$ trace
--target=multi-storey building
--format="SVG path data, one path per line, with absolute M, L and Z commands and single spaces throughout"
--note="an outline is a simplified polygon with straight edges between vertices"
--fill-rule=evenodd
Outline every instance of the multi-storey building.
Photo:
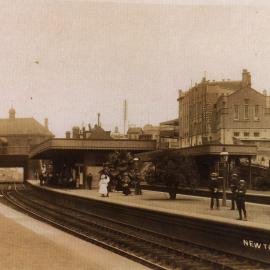
M 240 128 L 244 132 L 244 128 L 251 125 L 247 123 L 251 121 L 251 112 L 255 115 L 260 115 L 261 118 L 255 121 L 254 128 L 262 127 L 262 131 L 266 129 L 267 123 L 265 122 L 267 115 L 262 116 L 262 112 L 267 106 L 268 98 L 264 95 L 251 88 L 251 77 L 249 72 L 244 69 L 242 73 L 242 80 L 238 81 L 208 81 L 203 77 L 201 83 L 197 84 L 186 92 L 179 91 L 179 139 L 181 147 L 185 147 L 210 143 L 223 143 L 227 144 L 232 143 L 234 138 Z M 233 123 L 229 123 L 231 118 L 234 118 L 234 113 L 238 110 L 239 116 L 239 120 L 233 119 Z M 247 114 L 247 110 L 249 119 L 240 118 L 240 114 Z M 234 136 L 230 136 L 232 131 Z M 233 131 L 234 130 L 237 126 L 237 130 Z M 230 132 L 228 130 L 230 126 Z
M 212 137 L 213 141 L 225 144 L 235 144 L 243 142 L 248 143 L 256 143 L 260 141 L 270 140 L 270 111 L 269 96 L 258 92 L 249 86 L 246 86 L 233 93 L 220 96 L 214 106 L 212 121 Z
M 159 128 L 160 132 L 159 139 L 159 148 L 179 148 L 179 143 L 178 139 L 179 135 L 179 122 L 178 118 L 175 119 L 163 122 L 160 123 Z

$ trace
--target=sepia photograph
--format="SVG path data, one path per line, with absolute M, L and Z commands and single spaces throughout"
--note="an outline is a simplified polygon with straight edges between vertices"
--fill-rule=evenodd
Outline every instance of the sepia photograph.
M 1 258 L 0 269 L 7 270 L 219 270 L 270 270 L 270 3 L 265 0 L 54 0 L 0 0 L 0 94 L 0 246 Z

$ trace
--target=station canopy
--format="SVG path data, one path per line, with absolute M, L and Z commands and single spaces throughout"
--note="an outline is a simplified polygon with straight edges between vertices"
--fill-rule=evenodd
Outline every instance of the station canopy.
M 112 151 L 129 151 L 137 153 L 148 151 L 152 151 L 156 149 L 156 141 L 152 140 L 118 140 L 114 139 L 108 140 L 101 140 L 79 139 L 57 139 L 53 138 L 46 141 L 36 146 L 31 150 L 30 154 L 30 158 L 35 159 L 53 159 L 54 157 L 72 154 L 73 155 L 82 155 L 87 152 Z
M 222 152 L 227 152 L 229 157 L 236 158 L 249 158 L 253 157 L 257 155 L 257 146 L 255 145 L 234 145 L 211 144 L 207 145 L 201 145 L 190 147 L 176 149 L 162 150 L 154 151 L 146 153 L 142 153 L 138 154 L 138 157 L 143 161 L 150 161 L 156 156 L 161 154 L 162 152 L 167 151 L 174 151 L 178 153 L 183 156 L 187 156 L 202 157 L 204 156 L 209 157 L 220 157 Z

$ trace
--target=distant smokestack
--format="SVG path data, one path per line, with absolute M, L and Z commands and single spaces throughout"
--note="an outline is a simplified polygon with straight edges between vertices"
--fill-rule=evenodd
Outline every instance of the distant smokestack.
M 123 118 L 124 122 L 124 135 L 126 134 L 126 130 L 127 116 L 128 118 L 127 114 L 127 111 L 128 107 L 127 109 L 128 103 L 127 105 L 127 101 L 125 98 L 124 103 L 124 108 L 123 112 L 124 120 Z
M 44 125 L 47 130 L 48 128 L 48 118 L 45 118 L 44 121 Z
M 97 123 L 98 127 L 101 127 L 100 118 L 100 113 L 96 114 L 98 115 L 98 119 Z

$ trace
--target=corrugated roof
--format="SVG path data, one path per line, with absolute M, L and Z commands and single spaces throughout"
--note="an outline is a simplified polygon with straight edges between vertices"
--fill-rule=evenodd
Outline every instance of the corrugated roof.
M 17 118 L 13 119 L 0 119 L 0 136 L 17 135 L 37 135 L 54 136 L 50 131 L 33 118 Z

